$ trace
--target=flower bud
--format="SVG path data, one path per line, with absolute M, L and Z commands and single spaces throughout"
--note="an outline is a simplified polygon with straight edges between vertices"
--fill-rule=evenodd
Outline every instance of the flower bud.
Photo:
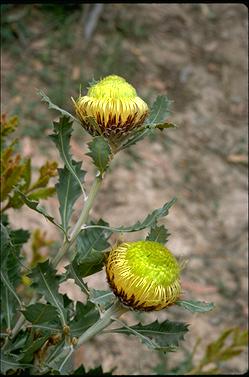
M 116 296 L 120 299 L 123 304 L 130 306 L 134 309 L 147 311 L 156 310 L 160 310 L 170 305 L 175 303 L 181 294 L 181 290 L 179 278 L 180 272 L 180 266 L 175 258 L 167 248 L 158 242 L 150 241 L 139 241 L 137 242 L 131 242 L 123 243 L 110 251 L 106 259 L 106 269 L 107 279 L 110 287 Z
M 126 135 L 136 128 L 142 125 L 148 113 L 148 106 L 137 94 L 135 88 L 127 82 L 121 77 L 114 75 L 110 75 L 101 80 L 96 84 L 90 87 L 86 96 L 81 96 L 75 101 L 73 100 L 77 116 L 81 122 L 82 126 L 93 136 L 102 135 L 108 138 L 115 138 Z M 93 118 L 95 122 L 92 121 Z

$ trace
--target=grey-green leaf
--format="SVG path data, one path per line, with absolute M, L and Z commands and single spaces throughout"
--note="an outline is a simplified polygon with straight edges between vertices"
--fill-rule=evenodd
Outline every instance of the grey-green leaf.
M 146 240 L 148 240 L 158 242 L 164 244 L 167 242 L 170 234 L 166 228 L 165 229 L 164 225 L 158 226 L 156 225 L 151 228 L 149 233 L 146 238 Z
M 29 346 L 24 349 L 23 349 L 21 361 L 24 363 L 29 363 L 32 361 L 34 352 L 35 352 L 41 348 L 45 342 L 49 337 L 49 334 L 47 334 L 37 339 L 32 341 L 32 343 L 28 345 Z
M 95 262 L 96 253 L 93 251 L 98 251 L 100 252 L 110 247 L 110 245 L 107 240 L 110 236 L 112 232 L 109 230 L 98 228 L 88 228 L 90 229 L 85 229 L 81 231 L 77 239 L 77 259 L 78 263 L 85 261 L 91 262 L 91 258 Z M 107 226 L 109 224 L 100 219 L 96 224 L 92 223 L 89 225 L 103 226 Z M 92 258 L 91 253 L 94 257 Z
M 66 111 L 62 109 L 58 106 L 52 103 L 52 102 L 48 96 L 41 90 L 38 90 L 37 93 L 39 95 L 42 97 L 41 101 L 46 102 L 48 104 L 48 108 L 51 109 L 55 110 L 59 112 L 63 115 L 68 117 L 72 119 L 72 120 L 77 122 L 80 123 L 78 119 L 73 116 L 73 115 Z
M 49 304 L 36 303 L 31 305 L 27 306 L 23 312 L 23 314 L 27 320 L 31 322 L 33 324 L 40 324 L 48 322 L 58 321 L 58 315 L 57 311 L 55 307 Z
M 188 300 L 178 300 L 175 304 L 182 307 L 187 310 L 191 311 L 192 312 L 207 312 L 213 309 L 214 308 L 214 304 L 212 303 L 208 303 L 200 301 Z
M 30 208 L 41 214 L 48 220 L 59 228 L 64 232 L 64 230 L 60 225 L 56 223 L 53 217 L 48 214 L 47 213 L 44 208 L 43 208 L 40 206 L 38 201 L 34 201 L 27 198 L 28 197 L 18 190 L 17 190 L 25 204 Z
M 149 116 L 145 121 L 145 125 L 150 125 L 165 124 L 166 119 L 170 113 L 170 106 L 172 101 L 170 101 L 165 95 L 161 95 L 156 98 L 156 99 L 151 108 Z
M 60 350 L 62 351 L 48 363 L 48 366 L 54 370 L 59 372 L 60 375 L 70 375 L 72 374 L 73 366 L 73 358 L 72 356 L 74 351 L 73 346 L 69 346 L 65 344 L 64 343 L 64 347 Z
M 115 299 L 116 296 L 114 295 L 112 291 L 108 290 L 102 291 L 104 290 L 100 290 L 90 289 L 90 293 L 89 300 L 93 303 L 97 305 L 103 306 L 105 308 L 111 304 Z
M 12 371 L 16 371 L 18 369 L 22 369 L 32 367 L 32 364 L 23 364 L 19 362 L 19 356 L 13 354 L 3 355 L 1 353 L 0 363 L 1 369 L 1 373 L 5 375 L 7 371 L 12 370 Z M 11 374 L 13 374 L 12 372 Z
M 76 307 L 76 315 L 71 324 L 70 325 L 71 332 L 72 336 L 79 336 L 84 332 L 91 326 L 99 319 L 99 315 L 98 310 L 97 310 L 95 305 L 90 302 L 89 302 L 85 305 L 79 302 L 77 302 Z
M 31 271 L 30 277 L 32 281 L 32 285 L 36 287 L 37 292 L 45 296 L 48 302 L 56 308 L 62 324 L 64 326 L 66 323 L 66 311 L 64 308 L 63 300 L 63 296 L 58 292 L 59 286 L 59 279 L 57 275 L 56 277 L 56 272 L 47 260 L 46 262 L 37 264 L 37 266 Z
M 133 225 L 128 227 L 123 226 L 115 229 L 115 231 L 128 232 L 132 232 L 141 230 L 155 225 L 157 222 L 159 218 L 167 216 L 170 208 L 175 204 L 177 198 L 173 198 L 170 202 L 165 203 L 163 207 L 160 208 L 155 210 L 150 214 L 141 222 L 139 221 Z
M 69 223 L 72 213 L 74 204 L 79 197 L 82 191 L 79 183 L 77 179 L 71 173 L 66 166 L 62 169 L 58 169 L 59 175 L 59 182 L 55 185 L 60 205 L 59 209 L 61 217 L 62 226 L 66 232 L 68 229 Z M 85 175 L 85 171 L 81 170 L 81 162 L 72 161 L 72 164 L 75 170 L 76 175 L 77 175 L 82 183 Z
M 92 159 L 94 164 L 99 171 L 101 175 L 105 172 L 108 167 L 110 162 L 111 150 L 109 145 L 105 138 L 101 136 L 96 136 L 89 144 L 88 142 L 89 150 L 91 150 L 87 153 Z
M 88 290 L 87 286 L 82 279 L 84 274 L 82 276 L 82 272 L 80 268 L 76 262 L 76 260 L 73 261 L 73 262 L 68 265 L 67 270 L 66 277 L 74 279 L 75 283 L 76 284 L 80 287 L 82 291 L 88 295 Z M 101 267 L 102 269 L 102 266 Z
M 54 126 L 54 134 L 50 135 L 50 137 L 53 141 L 59 151 L 61 157 L 65 164 L 65 165 L 70 172 L 78 183 L 84 196 L 86 196 L 81 180 L 81 171 L 79 171 L 73 163 L 71 154 L 70 153 L 70 140 L 72 132 L 72 123 L 66 115 L 60 118 L 59 122 L 53 122 Z
M 167 352 L 174 351 L 179 344 L 179 341 L 184 339 L 184 336 L 188 330 L 188 325 L 184 323 L 176 322 L 166 320 L 160 324 L 158 321 L 145 325 L 139 324 L 131 327 L 127 326 L 115 329 L 108 330 L 108 332 L 122 333 L 124 334 L 137 336 L 138 338 L 150 348 Z

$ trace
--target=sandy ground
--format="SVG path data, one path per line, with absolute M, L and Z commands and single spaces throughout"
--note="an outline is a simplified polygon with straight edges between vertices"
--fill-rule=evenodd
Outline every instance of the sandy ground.
M 94 35 L 84 64 L 85 74 L 91 77 L 95 74 L 91 64 L 103 45 L 105 27 L 113 24 L 115 17 L 145 26 L 149 29 L 144 38 L 123 38 L 120 59 L 136 62 L 135 75 L 125 77 L 135 85 L 140 96 L 153 100 L 157 94 L 166 93 L 174 102 L 170 120 L 179 125 L 178 129 L 160 133 L 151 140 L 146 139 L 131 149 L 133 153 L 123 152 L 117 156 L 98 196 L 92 214 L 94 218 L 102 217 L 114 226 L 132 224 L 175 196 L 179 199 L 163 223 L 170 231 L 171 235 L 168 246 L 176 256 L 186 259 L 188 263 L 182 275 L 182 283 L 186 298 L 215 302 L 215 310 L 205 314 L 193 314 L 174 307 L 160 312 L 143 315 L 143 321 L 148 322 L 152 319 L 175 319 L 185 321 L 191 325 L 184 344 L 186 348 L 191 349 L 199 336 L 203 339 L 196 356 L 196 361 L 202 356 L 204 347 L 224 330 L 236 326 L 246 329 L 248 317 L 248 295 L 247 212 L 248 206 L 247 161 L 247 8 L 241 4 L 184 5 L 180 4 L 106 4 L 99 25 Z M 152 369 L 160 360 L 158 354 L 148 349 L 132 337 L 105 334 L 97 337 L 79 350 L 76 359 L 76 363 L 84 362 L 87 368 L 102 364 L 105 372 L 116 366 L 114 374 L 152 374 Z M 35 165 L 39 166 L 48 158 L 57 158 L 52 146 L 43 135 L 39 141 L 41 145 L 39 151 L 30 136 L 23 137 L 22 144 L 25 154 L 33 156 Z M 22 209 L 14 221 L 16 227 L 22 225 L 32 229 L 40 225 L 53 238 L 58 238 L 51 226 L 27 209 Z M 93 176 L 89 158 L 82 155 L 86 152 L 85 138 L 80 140 L 81 130 L 76 129 L 72 150 L 77 159 L 84 158 L 84 166 L 91 170 L 86 179 L 88 187 Z M 248 368 L 247 352 L 221 365 L 224 374 L 244 373 Z M 28 85 L 21 93 L 22 81 L 16 81 L 16 95 L 23 104 L 30 95 L 27 90 L 34 91 L 38 84 L 34 70 L 33 80 L 21 79 Z M 107 287 L 103 271 L 89 278 L 89 285 L 98 288 Z M 3 70 L 16 70 L 10 54 L 7 50 L 3 55 Z M 10 90 L 3 81 L 4 109 L 11 112 Z M 74 55 L 72 64 L 76 77 L 83 64 Z M 52 198 L 46 206 L 57 217 L 56 199 Z M 127 240 L 136 240 L 146 235 L 146 231 L 127 236 Z M 130 313 L 124 316 L 128 323 L 134 323 L 137 319 Z M 172 364 L 182 355 L 180 351 L 169 358 Z M 74 38 L 76 49 L 80 38 L 78 30 Z M 78 202 L 75 219 L 80 207 Z

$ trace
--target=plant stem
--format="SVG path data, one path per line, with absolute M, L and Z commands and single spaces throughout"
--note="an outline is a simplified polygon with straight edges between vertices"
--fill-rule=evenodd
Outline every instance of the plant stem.
M 113 319 L 113 318 L 117 318 L 121 316 L 124 313 L 130 309 L 125 308 L 119 301 L 116 301 L 104 314 L 102 318 L 100 319 L 80 336 L 76 347 L 77 348 L 100 332 L 109 325 L 110 325 Z
M 73 228 L 72 231 L 70 239 L 66 239 L 61 248 L 56 255 L 52 261 L 52 264 L 55 268 L 73 244 L 81 230 L 82 226 L 85 224 L 88 218 L 89 213 L 91 209 L 95 198 L 102 182 L 102 176 L 99 174 L 97 174 L 94 181 L 82 211 L 80 216 L 77 222 Z

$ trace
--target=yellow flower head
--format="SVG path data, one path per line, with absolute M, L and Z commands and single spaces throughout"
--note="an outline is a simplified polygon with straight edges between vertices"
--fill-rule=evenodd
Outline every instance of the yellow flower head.
M 135 128 L 141 125 L 148 113 L 148 106 L 137 94 L 135 88 L 127 82 L 123 78 L 116 75 L 110 75 L 101 80 L 96 84 L 90 87 L 86 96 L 81 96 L 75 101 L 73 100 L 75 107 L 75 111 L 83 126 L 90 133 L 94 136 L 97 135 L 103 135 L 108 138 L 113 136 L 115 138 L 125 135 Z M 93 117 L 95 122 L 91 121 Z
M 130 306 L 135 309 L 147 311 L 156 310 L 160 310 L 170 305 L 175 303 L 181 294 L 181 290 L 179 278 L 180 274 L 180 267 L 177 261 L 170 251 L 160 243 L 152 241 L 140 241 L 136 242 L 131 242 L 123 243 L 109 252 L 106 261 L 106 270 L 108 283 L 116 296 L 120 299 L 123 304 Z

